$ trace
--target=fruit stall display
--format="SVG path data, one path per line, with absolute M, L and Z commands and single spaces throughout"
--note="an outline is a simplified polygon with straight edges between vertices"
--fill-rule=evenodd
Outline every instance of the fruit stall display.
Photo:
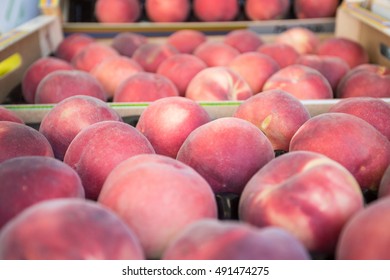
M 1 71 L 0 145 L 0 259 L 155 259 L 168 260 L 191 259 L 388 259 L 390 202 L 390 71 L 383 51 L 390 38 L 379 29 L 381 22 L 362 23 L 359 4 L 346 4 L 337 9 L 335 33 L 317 33 L 303 26 L 291 26 L 278 34 L 259 34 L 254 27 L 234 28 L 224 34 L 212 35 L 199 29 L 183 28 L 173 31 L 167 36 L 148 36 L 132 29 L 118 32 L 111 38 L 95 36 L 96 24 L 87 32 L 61 33 L 68 27 L 52 16 L 42 16 L 2 38 L 0 46 Z M 145 1 L 144 7 L 164 7 L 161 1 Z M 377 32 L 382 36 L 377 40 L 369 40 L 368 35 Z M 202 1 L 192 1 L 193 7 L 206 8 Z M 355 23 L 355 28 L 344 29 L 347 23 Z M 102 30 L 111 32 L 113 27 L 108 24 Z M 183 5 L 191 1 L 177 1 L 176 6 Z M 283 4 L 290 1 L 264 1 Z M 105 12 L 104 1 L 98 1 Z

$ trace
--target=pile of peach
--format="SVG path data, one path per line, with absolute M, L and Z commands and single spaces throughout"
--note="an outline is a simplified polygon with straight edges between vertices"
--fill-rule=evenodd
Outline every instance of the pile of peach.
M 213 41 L 199 31 L 181 30 L 171 35 L 164 44 L 153 42 L 139 34 L 123 33 L 114 38 L 111 45 L 103 44 L 84 34 L 73 34 L 62 41 L 54 56 L 39 59 L 27 70 L 22 82 L 23 95 L 27 103 L 52 103 L 52 107 L 44 117 L 38 129 L 31 127 L 12 110 L 0 106 L 0 259 L 310 259 L 323 258 L 346 259 L 389 259 L 390 224 L 390 103 L 383 97 L 390 97 L 390 78 L 388 68 L 370 63 L 366 51 L 359 43 L 341 38 L 332 38 L 321 41 L 308 29 L 294 28 L 280 34 L 272 43 L 263 42 L 260 36 L 248 30 L 234 30 L 219 41 Z M 135 125 L 129 125 L 107 101 L 125 102 L 150 101 Z M 240 100 L 232 116 L 213 119 L 199 101 Z M 327 113 L 311 116 L 301 99 L 327 99 L 340 97 Z M 238 204 L 228 209 L 236 212 L 223 216 L 220 197 L 232 198 Z

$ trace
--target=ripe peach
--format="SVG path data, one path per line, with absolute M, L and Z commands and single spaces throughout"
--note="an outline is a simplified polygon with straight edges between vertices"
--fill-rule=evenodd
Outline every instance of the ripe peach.
M 71 62 L 74 56 L 86 46 L 91 43 L 96 41 L 95 40 L 95 39 L 89 35 L 85 33 L 72 33 L 72 34 L 66 37 L 62 40 L 58 46 L 55 51 L 55 56 L 66 61 Z
M 209 67 L 201 71 L 195 75 L 188 85 L 185 96 L 191 99 L 201 101 L 235 100 L 244 100 L 253 95 L 253 93 L 250 87 L 240 75 L 228 67 L 220 66 L 218 67 Z
M 234 221 L 223 221 L 208 219 L 204 219 L 193 223 L 186 228 L 173 240 L 165 251 L 162 259 L 167 260 L 295 260 L 309 260 L 310 256 L 308 252 L 301 243 L 290 233 L 280 228 L 274 227 L 259 229 L 247 224 Z
M 132 157 L 118 165 L 109 175 L 103 186 L 98 202 L 111 209 L 120 216 L 137 235 L 148 259 L 159 259 L 169 242 L 175 238 L 185 227 L 201 219 L 208 218 L 217 219 L 217 208 L 214 195 L 208 183 L 196 172 L 188 166 L 172 158 L 160 155 L 152 154 Z
M 377 196 L 378 194 L 378 198 L 382 198 L 385 197 L 390 196 L 390 164 L 385 171 L 381 179 L 379 186 Z
M 316 53 L 317 49 L 320 45 L 320 41 L 318 35 L 314 32 L 307 28 L 303 27 L 292 27 L 284 31 L 276 36 L 275 41 L 277 43 L 281 43 L 288 44 L 297 50 L 298 54 L 309 54 Z
M 43 134 L 42 134 L 37 130 L 27 125 L 9 121 L 0 121 L 0 163 L 8 159 L 14 158 L 16 157 L 33 155 L 42 156 L 54 157 L 52 148 L 50 144 Z
M 173 46 L 181 53 L 185 53 L 192 54 L 195 49 L 201 44 L 206 41 L 207 41 L 207 36 L 201 31 L 189 29 L 181 29 L 176 31 L 175 31 L 167 37 L 167 43 Z
M 143 44 L 144 44 L 148 42 L 148 38 L 144 35 L 128 31 L 123 31 L 114 36 L 112 40 L 111 47 L 112 47 L 120 54 L 128 57 L 132 57 L 133 54 L 136 49 Z
M 370 124 L 362 119 L 353 115 L 345 113 L 332 113 L 328 112 L 313 117 L 302 125 L 294 135 L 290 143 L 290 151 L 306 150 L 321 153 L 338 162 L 348 169 L 355 177 L 359 183 L 362 190 L 377 190 L 382 176 L 385 170 L 390 163 L 390 142 L 386 137 Z
M 234 117 L 240 118 L 249 121 L 258 127 L 267 137 L 270 141 L 275 151 L 279 150 L 287 152 L 289 150 L 289 146 L 291 139 L 300 126 L 310 118 L 310 113 L 302 103 L 297 98 L 282 90 L 275 89 L 262 92 L 251 97 L 241 103 L 237 108 L 233 114 Z
M 367 51 L 364 48 L 360 43 L 347 38 L 339 37 L 332 37 L 334 38 L 329 38 L 325 40 L 319 44 L 316 53 L 319 55 L 326 55 L 335 56 L 340 58 L 346 61 L 351 69 L 361 64 L 368 63 L 369 59 Z
M 136 22 L 140 18 L 141 14 L 141 5 L 140 0 L 97 0 L 94 7 L 96 17 L 99 22 L 108 23 L 119 23 Z
M 320 1 L 312 0 L 294 0 L 294 13 L 297 19 L 313 18 L 317 18 L 334 17 L 338 6 L 340 1 L 338 0 L 324 0 Z
M 257 127 L 248 121 L 242 119 L 231 117 L 222 117 L 211 121 L 197 128 L 190 133 L 179 150 L 176 158 L 192 167 L 207 180 L 216 194 L 221 193 L 231 193 L 240 194 L 245 185 L 254 173 L 269 161 L 274 158 L 274 154 L 271 142 L 266 137 Z
M 224 36 L 223 43 L 227 44 L 235 48 L 241 53 L 252 51 L 255 51 L 264 43 L 262 39 L 259 34 L 255 32 L 248 29 L 236 29 L 238 30 L 233 30 L 229 32 Z
M 245 13 L 250 20 L 267 20 L 282 19 L 287 17 L 290 7 L 290 0 L 246 0 L 244 4 Z
M 5 161 L 0 164 L 0 178 L 1 182 L 0 189 L 0 228 L 7 222 L 13 218 L 23 210 L 32 205 L 42 201 L 57 198 L 68 198 L 75 197 L 84 198 L 84 190 L 80 179 L 78 175 L 74 170 L 64 163 L 51 157 L 39 156 L 20 156 L 22 157 L 13 158 Z
M 0 121 L 8 121 L 24 124 L 24 120 L 22 118 L 18 116 L 16 112 L 1 105 L 0 106 Z
M 206 41 L 200 45 L 194 50 L 193 54 L 203 60 L 209 67 L 218 66 L 225 66 L 232 60 L 241 53 L 235 48 L 227 44 L 222 42 L 210 41 Z
M 266 81 L 275 73 L 280 70 L 278 63 L 270 57 L 264 54 L 257 52 L 246 52 L 242 53 L 233 59 L 227 66 L 231 69 L 236 72 L 247 82 L 251 89 L 254 94 L 259 93 L 262 89 Z
M 98 203 L 78 198 L 59 198 L 41 202 L 29 207 L 4 226 L 0 233 L 0 259 L 27 260 L 118 260 L 143 260 L 145 256 L 139 241 L 132 230 L 113 212 Z
M 37 60 L 28 67 L 23 76 L 21 81 L 22 89 L 22 93 L 24 100 L 28 103 L 34 103 L 36 91 L 37 88 L 42 79 L 50 73 L 59 70 L 71 70 L 73 69 L 72 65 L 64 60 L 58 58 L 52 57 L 44 57 Z
M 144 135 L 132 126 L 126 123 L 118 121 L 112 121 L 108 120 L 95 123 L 90 125 L 79 132 L 70 144 L 64 156 L 64 162 L 76 170 L 82 181 L 85 190 L 86 198 L 93 199 L 97 199 L 104 182 L 108 175 L 119 163 L 132 156 L 143 153 L 154 153 L 153 147 Z
M 53 149 L 55 157 L 62 160 L 69 145 L 76 135 L 84 128 L 94 123 L 107 120 L 114 120 L 121 121 L 122 119 L 117 112 L 106 103 L 99 99 L 93 97 L 80 95 L 67 98 L 55 105 L 43 118 L 38 129 L 49 141 Z
M 239 216 L 241 220 L 259 227 L 278 226 L 288 231 L 301 241 L 309 251 L 314 253 L 333 254 L 340 232 L 347 221 L 364 206 L 364 199 L 358 183 L 350 172 L 339 163 L 321 154 L 307 151 L 291 151 L 272 160 L 256 173 L 246 185 L 241 196 L 239 204 Z
M 198 20 L 207 22 L 218 21 L 230 21 L 235 20 L 239 13 L 239 4 L 237 0 L 216 0 L 212 1 L 204 0 L 193 0 L 193 4 L 192 8 L 195 16 Z
M 265 43 L 260 46 L 257 50 L 257 51 L 261 53 L 269 56 L 273 59 L 279 64 L 280 68 L 283 68 L 290 65 L 295 64 L 300 56 L 300 54 L 291 46 L 287 44 L 281 43 L 277 43 L 271 42 L 273 43 Z
M 283 89 L 299 99 L 329 99 L 333 97 L 333 92 L 329 82 L 320 72 L 310 67 L 303 65 L 295 64 L 283 68 L 272 75 L 265 83 L 263 87 L 263 91 L 273 89 Z
M 107 96 L 101 84 L 97 79 L 87 72 L 79 70 L 59 70 L 49 74 L 43 79 L 42 79 L 37 88 L 34 101 L 36 104 L 49 103 L 57 103 L 71 96 L 82 95 L 94 97 L 104 101 L 107 101 Z
M 132 75 L 143 71 L 143 69 L 134 59 L 124 56 L 114 56 L 106 59 L 93 68 L 90 73 L 100 82 L 108 98 L 112 98 L 116 91 L 123 82 Z
M 182 22 L 186 21 L 189 16 L 191 9 L 191 4 L 189 0 L 173 0 L 169 1 L 163 0 L 145 0 L 145 7 L 146 13 L 149 19 L 154 22 Z
M 178 150 L 191 132 L 196 128 L 212 120 L 211 119 L 206 110 L 196 102 L 190 99 L 182 97 L 166 97 L 152 102 L 141 114 L 137 124 L 136 128 L 145 135 L 152 145 L 156 153 L 174 158 L 176 158 Z
M 161 63 L 156 72 L 156 73 L 164 76 L 171 80 L 175 85 L 179 92 L 179 95 L 184 96 L 189 83 L 196 74 L 202 70 L 207 68 L 206 63 L 198 57 L 194 55 L 190 54 L 180 53 L 169 57 Z
M 167 58 L 180 52 L 173 46 L 165 43 L 159 43 L 151 42 L 143 44 L 136 49 L 133 54 L 132 58 L 141 65 L 142 68 L 146 71 L 155 73 L 162 62 Z
M 148 102 L 156 100 L 164 97 L 173 96 L 178 96 L 179 94 L 178 90 L 173 82 L 168 78 L 160 74 L 154 73 L 144 72 L 140 72 L 130 76 L 130 77 L 123 81 L 114 94 L 113 101 L 116 102 Z

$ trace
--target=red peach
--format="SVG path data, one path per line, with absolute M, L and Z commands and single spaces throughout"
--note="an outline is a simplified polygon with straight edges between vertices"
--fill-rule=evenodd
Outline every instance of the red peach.
M 218 21 L 232 21 L 238 16 L 239 12 L 239 4 L 237 0 L 216 0 L 212 1 L 204 0 L 193 0 L 193 4 L 192 8 L 195 16 L 198 20 L 207 22 Z
M 280 68 L 284 68 L 285 67 L 296 63 L 300 55 L 293 47 L 287 44 L 281 43 L 264 43 L 256 50 L 261 53 L 269 56 L 273 59 L 279 64 Z
M 317 34 L 309 29 L 304 27 L 292 27 L 283 32 L 276 36 L 275 41 L 277 43 L 283 43 L 288 44 L 297 50 L 298 53 L 303 54 L 307 54 L 316 53 L 317 49 L 321 43 L 319 38 Z
M 95 39 L 89 35 L 84 33 L 72 33 L 72 34 L 66 37 L 62 40 L 58 46 L 55 51 L 55 56 L 66 61 L 71 62 L 74 56 L 90 43 L 95 42 Z
M 378 198 L 381 198 L 390 196 L 390 164 L 387 169 L 385 171 L 381 179 L 378 190 Z
M 182 22 L 186 21 L 189 16 L 191 8 L 190 0 L 173 0 L 169 1 L 163 0 L 145 0 L 145 7 L 146 13 L 149 19 L 154 22 Z
M 136 49 L 143 44 L 147 43 L 148 42 L 148 38 L 144 35 L 128 31 L 126 33 L 125 31 L 119 33 L 113 37 L 111 45 L 119 54 L 129 57 L 132 57 L 133 54 Z
M 1 105 L 0 106 L 0 121 L 8 121 L 24 124 L 24 120 L 20 117 L 18 116 L 16 112 Z
M 206 41 L 207 41 L 207 36 L 201 31 L 189 29 L 181 29 L 176 31 L 175 31 L 167 37 L 167 43 L 173 46 L 181 53 L 185 53 L 192 54 L 195 49 L 201 44 Z
M 143 44 L 136 49 L 133 54 L 132 58 L 141 65 L 142 68 L 146 71 L 155 73 L 162 62 L 167 58 L 180 52 L 173 46 L 165 43 L 157 43 L 151 42 Z
M 340 1 L 338 0 L 324 0 L 320 1 L 312 0 L 294 0 L 294 13 L 297 19 L 302 19 L 311 18 L 315 18 L 334 17 L 338 6 Z
M 244 4 L 245 13 L 250 20 L 269 20 L 282 19 L 287 17 L 290 7 L 290 0 L 246 0 Z
M 141 14 L 141 4 L 139 0 L 97 0 L 94 7 L 95 15 L 99 22 L 108 23 L 121 23 L 136 22 L 140 18 Z
M 225 66 L 233 59 L 241 53 L 235 48 L 225 43 L 221 42 L 210 41 L 206 41 L 200 45 L 194 50 L 193 54 L 203 60 L 209 67 L 220 66 Z
M 264 43 L 262 39 L 259 34 L 255 32 L 248 29 L 236 29 L 238 30 L 233 30 L 229 32 L 224 36 L 223 43 L 227 44 L 235 48 L 240 52 L 242 53 L 251 51 L 255 51 Z

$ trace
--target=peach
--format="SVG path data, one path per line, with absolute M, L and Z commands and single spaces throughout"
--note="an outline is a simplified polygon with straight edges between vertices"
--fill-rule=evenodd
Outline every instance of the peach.
M 295 64 L 283 68 L 272 75 L 265 83 L 262 90 L 281 89 L 288 92 L 297 98 L 302 100 L 305 99 L 329 99 L 333 97 L 333 92 L 330 84 L 326 78 L 319 71 L 304 65 Z
M 169 57 L 161 63 L 156 72 L 156 73 L 164 76 L 171 80 L 175 85 L 179 93 L 179 95 L 184 96 L 189 83 L 197 73 L 204 69 L 208 67 L 205 62 L 198 57 L 194 55 L 190 54 L 180 53 Z
M 94 97 L 104 101 L 107 101 L 107 96 L 101 84 L 97 79 L 87 72 L 79 70 L 59 70 L 49 74 L 43 79 L 42 79 L 37 88 L 34 101 L 36 104 L 49 103 L 55 104 L 69 97 L 77 95 L 82 95 Z
M 289 146 L 291 139 L 300 126 L 310 119 L 310 113 L 302 103 L 297 98 L 282 90 L 276 89 L 262 92 L 251 97 L 241 103 L 234 112 L 232 116 L 249 121 L 258 127 L 267 137 L 270 141 L 275 151 L 279 150 L 286 152 L 289 150 Z
M 338 84 L 343 77 L 349 72 L 350 68 L 346 62 L 340 58 L 331 56 L 321 56 L 314 54 L 307 54 L 305 55 L 301 55 L 298 59 L 296 63 L 308 66 L 317 70 L 323 74 L 330 84 L 334 93 L 336 93 Z
M 210 41 L 206 41 L 200 45 L 194 50 L 193 54 L 203 60 L 209 67 L 218 66 L 225 66 L 233 59 L 241 53 L 235 48 L 227 44 L 222 42 Z
M 377 190 L 380 181 L 386 168 L 390 163 L 390 143 L 388 139 L 374 127 L 359 117 L 345 113 L 334 113 L 328 112 L 313 117 L 302 125 L 294 135 L 290 143 L 290 151 L 306 150 L 321 153 L 338 162 L 350 171 L 355 177 L 363 191 L 370 190 Z
M 97 65 L 92 69 L 90 73 L 100 82 L 108 98 L 112 98 L 116 91 L 123 82 L 132 75 L 143 71 L 143 69 L 134 59 L 124 56 L 115 56 L 110 58 L 106 59 Z
M 49 111 L 42 119 L 38 130 L 48 139 L 53 149 L 55 157 L 62 160 L 69 145 L 74 138 L 81 130 L 94 123 L 107 120 L 114 120 L 121 121 L 122 119 L 117 112 L 106 103 L 99 99 L 93 97 L 80 95 L 67 98 L 55 105 Z
M 208 40 L 206 35 L 202 31 L 189 29 L 181 29 L 175 31 L 167 37 L 166 42 L 171 45 L 175 47 L 180 53 L 185 53 L 192 54 L 193 52 L 199 45 Z
M 163 0 L 145 0 L 145 8 L 148 19 L 154 22 L 182 22 L 186 21 L 189 16 L 191 9 L 191 5 L 190 0 L 173 0 L 169 1 Z
M 260 46 L 257 50 L 257 51 L 261 53 L 269 56 L 277 62 L 281 69 L 282 68 L 283 68 L 290 65 L 295 64 L 300 56 L 300 54 L 291 46 L 287 44 L 270 42 L 271 43 L 265 43 Z
M 13 158 L 5 161 L 0 164 L 0 178 L 1 182 L 0 189 L 0 229 L 7 222 L 28 207 L 42 201 L 57 198 L 70 198 L 75 197 L 84 198 L 84 190 L 80 179 L 78 175 L 74 170 L 64 163 L 51 157 L 39 156 L 20 156 L 22 157 Z
M 104 23 L 120 23 L 137 22 L 141 15 L 141 5 L 140 0 L 96 0 L 94 8 L 95 15 L 98 21 Z
M 267 138 L 257 127 L 248 121 L 242 119 L 231 117 L 222 117 L 211 121 L 193 130 L 186 139 L 180 148 L 177 154 L 177 159 L 187 164 L 192 167 L 207 180 L 215 193 L 231 193 L 240 194 L 250 177 L 269 161 L 274 158 L 274 154 L 271 142 Z
M 235 48 L 241 53 L 252 51 L 256 51 L 264 42 L 263 41 L 259 34 L 251 30 L 247 29 L 236 29 L 238 30 L 233 30 L 229 32 L 224 36 L 223 43 L 227 44 Z
M 309 54 L 316 53 L 317 49 L 321 43 L 319 38 L 317 34 L 309 29 L 304 27 L 292 27 L 284 31 L 276 36 L 275 41 L 277 43 L 281 43 L 288 44 L 297 50 L 298 54 Z
M 339 84 L 336 92 L 336 96 L 340 98 L 357 97 L 368 97 L 383 98 L 390 97 L 390 69 L 384 66 L 376 64 L 360 64 L 349 71 L 341 80 Z
M 368 63 L 369 57 L 367 52 L 363 46 L 358 42 L 347 38 L 339 37 L 332 37 L 334 38 L 329 38 L 325 40 L 319 44 L 316 53 L 319 55 L 326 55 L 335 56 L 340 58 L 347 62 L 351 69 L 361 64 Z
M 137 235 L 148 259 L 159 259 L 167 246 L 185 227 L 204 218 L 217 219 L 217 209 L 214 195 L 208 183 L 196 172 L 188 166 L 172 158 L 160 155 L 145 154 L 132 157 L 118 165 L 109 175 L 103 186 L 98 202 L 117 213 Z
M 136 260 L 141 260 L 145 258 L 141 245 L 134 233 L 115 213 L 95 202 L 77 198 L 57 198 L 38 203 L 26 209 L 4 226 L 0 233 L 0 259 L 23 260 Z
M 317 18 L 334 17 L 338 6 L 340 1 L 338 0 L 324 0 L 320 1 L 312 0 L 294 0 L 294 13 L 296 18 L 300 19 L 313 18 Z
M 74 56 L 71 62 L 74 68 L 88 72 L 89 72 L 96 66 L 106 59 L 115 56 L 119 56 L 119 53 L 113 48 L 100 42 L 95 42 L 89 44 Z
M 35 129 L 27 125 L 9 121 L 0 121 L 0 163 L 6 160 L 22 156 L 28 156 L 30 155 L 54 157 L 53 150 L 49 142 L 42 133 Z
M 335 256 L 337 260 L 388 260 L 390 257 L 390 253 L 387 247 L 390 241 L 390 237 L 388 229 L 390 225 L 390 198 L 383 198 L 371 203 L 363 210 L 359 212 L 350 219 L 343 229 L 340 236 Z
M 291 5 L 289 0 L 246 0 L 244 4 L 244 8 L 246 16 L 251 20 L 269 20 L 282 19 L 287 17 L 289 10 Z
M 193 0 L 192 8 L 195 16 L 198 20 L 207 22 L 218 21 L 230 21 L 235 20 L 239 13 L 239 4 L 237 0 L 216 0 L 212 1 L 204 0 Z
M 390 142 L 390 104 L 379 98 L 369 97 L 355 97 L 349 98 L 342 99 L 338 102 L 330 107 L 328 111 L 331 112 L 338 112 L 351 114 L 361 118 L 369 123 L 382 133 Z
M 152 102 L 141 114 L 136 126 L 137 129 L 145 135 L 152 145 L 156 153 L 174 158 L 176 158 L 179 149 L 192 130 L 212 120 L 206 110 L 201 105 L 190 99 L 182 97 L 166 97 Z
M 119 163 L 132 156 L 144 153 L 154 153 L 153 147 L 144 135 L 132 126 L 124 122 L 107 120 L 92 124 L 82 130 L 74 137 L 67 150 L 64 157 L 64 162 L 72 167 L 79 175 L 82 181 L 85 191 L 86 197 L 93 200 L 97 199 L 104 182 L 108 175 Z
M 310 256 L 308 252 L 302 244 L 291 234 L 285 230 L 275 227 L 271 227 L 260 229 L 247 224 L 236 221 L 221 221 L 209 219 L 204 219 L 193 223 L 183 230 L 170 244 L 164 253 L 163 260 L 309 260 Z M 263 275 L 268 275 L 267 270 L 263 270 Z
M 180 52 L 173 46 L 166 43 L 161 43 L 151 42 L 143 44 L 137 48 L 134 52 L 132 57 L 135 61 L 139 63 L 142 68 L 146 71 L 155 73 L 162 62 L 167 58 Z
M 339 163 L 321 154 L 307 151 L 291 151 L 272 160 L 256 173 L 246 185 L 241 196 L 239 204 L 239 214 L 240 220 L 261 228 L 272 226 L 280 227 L 288 231 L 301 241 L 310 252 L 330 255 L 334 252 L 340 232 L 345 224 L 350 218 L 364 207 L 364 199 L 358 183 L 350 172 Z
M 74 56 L 90 43 L 95 42 L 95 39 L 91 36 L 85 33 L 72 33 L 72 34 L 64 38 L 57 47 L 55 51 L 55 56 L 66 61 L 71 62 Z
M 124 31 L 119 33 L 112 38 L 111 47 L 112 47 L 121 55 L 127 56 L 128 57 L 132 57 L 133 54 L 136 49 L 143 44 L 147 43 L 148 41 L 148 37 L 138 33 L 128 31 Z
M 250 87 L 242 77 L 231 69 L 223 66 L 217 67 L 209 67 L 201 71 L 195 75 L 188 85 L 185 96 L 186 97 L 194 100 L 201 101 L 236 100 L 244 100 L 253 95 L 253 93 Z
M 71 70 L 73 69 L 72 65 L 64 60 L 58 58 L 52 57 L 44 57 L 38 59 L 29 66 L 23 75 L 21 83 L 22 87 L 22 93 L 24 100 L 28 103 L 34 103 L 36 91 L 38 86 L 42 79 L 50 73 L 59 70 Z
M 0 105 L 0 121 L 8 121 L 24 124 L 24 120 L 14 111 L 4 106 Z
M 173 96 L 179 96 L 178 90 L 173 82 L 168 78 L 160 74 L 154 73 L 144 72 L 140 72 L 130 76 L 130 77 L 123 81 L 114 94 L 113 101 L 116 102 L 148 102 L 156 100 L 164 97 Z
M 379 186 L 377 196 L 378 194 L 378 198 L 381 198 L 390 196 L 390 164 L 385 171 L 381 179 Z
M 251 89 L 254 94 L 259 93 L 262 89 L 266 81 L 275 73 L 280 70 L 279 64 L 269 56 L 258 52 L 246 52 L 242 53 L 233 59 L 227 66 L 231 69 L 236 72 L 247 82 Z

